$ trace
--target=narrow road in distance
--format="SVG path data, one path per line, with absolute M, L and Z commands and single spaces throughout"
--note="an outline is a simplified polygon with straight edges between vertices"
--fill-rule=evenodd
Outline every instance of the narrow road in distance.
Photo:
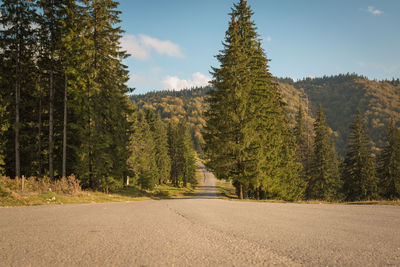
M 375 206 L 299 204 L 285 204 L 242 201 L 227 201 L 216 198 L 215 177 L 200 164 L 204 185 L 197 196 L 186 199 L 135 202 L 4 208 L 0 208 L 0 266 L 135 266 L 139 265 L 156 266 L 211 266 L 287 265 L 285 266 L 310 265 L 374 266 L 400 265 L 400 206 Z

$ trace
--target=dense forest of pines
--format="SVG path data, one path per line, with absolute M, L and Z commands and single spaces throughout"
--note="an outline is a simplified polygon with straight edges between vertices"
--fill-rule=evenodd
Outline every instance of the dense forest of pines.
M 131 96 L 140 109 L 157 111 L 165 121 L 185 119 L 191 122 L 192 138 L 202 145 L 209 168 L 221 179 L 228 179 L 236 186 L 238 197 L 298 199 L 343 200 L 366 200 L 382 198 L 396 199 L 400 197 L 400 131 L 397 125 L 400 120 L 400 86 L 398 80 L 384 81 L 371 81 L 361 76 L 350 74 L 319 78 L 308 78 L 295 82 L 289 78 L 274 78 L 268 71 L 267 61 L 251 18 L 252 12 L 245 1 L 240 1 L 233 9 L 222 52 L 217 57 L 221 67 L 213 69 L 212 86 L 178 91 L 163 91 Z
M 136 112 L 127 95 L 132 90 L 125 85 L 129 78 L 127 68 L 121 61 L 128 56 L 121 48 L 120 41 L 123 32 L 119 26 L 118 2 L 110 0 L 100 1 L 76 0 L 5 0 L 0 3 L 0 59 L 1 63 L 0 80 L 0 174 L 12 177 L 34 176 L 40 178 L 46 176 L 53 179 L 75 174 L 83 187 L 97 190 L 120 186 L 127 177 L 134 178 L 142 188 L 151 188 L 155 185 L 171 181 L 177 186 L 195 183 L 193 146 L 185 121 L 165 125 L 156 114 Z M 177 168 L 170 168 L 174 164 L 179 164 Z
M 218 178 L 230 180 L 236 188 L 238 197 L 259 199 L 276 198 L 289 200 L 308 199 L 357 201 L 383 198 L 400 199 L 400 80 L 372 81 L 354 74 L 300 80 L 295 82 L 289 78 L 277 79 L 271 75 L 266 55 L 252 18 L 253 12 L 244 0 L 233 6 L 222 49 L 217 57 L 220 65 L 212 69 L 213 79 L 210 86 L 179 91 L 163 91 L 127 97 L 132 90 L 125 85 L 129 78 L 127 68 L 122 62 L 128 55 L 121 49 L 120 40 L 123 32 L 119 25 L 118 2 L 110 0 L 99 1 L 83 0 L 3 0 L 0 7 L 0 174 L 12 177 L 33 176 L 54 179 L 75 174 L 83 187 L 106 191 L 121 186 L 125 179 L 130 178 L 143 189 L 150 189 L 159 184 L 170 183 L 178 187 L 196 183 L 195 166 L 195 150 L 205 161 Z

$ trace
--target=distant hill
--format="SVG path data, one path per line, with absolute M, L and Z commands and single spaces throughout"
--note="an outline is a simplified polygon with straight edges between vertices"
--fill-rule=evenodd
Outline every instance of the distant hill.
M 358 107 L 366 117 L 370 135 L 373 141 L 374 150 L 378 151 L 384 143 L 385 127 L 391 115 L 396 121 L 400 122 L 400 80 L 384 81 L 371 81 L 364 77 L 353 74 L 346 74 L 319 78 L 309 78 L 295 82 L 289 78 L 278 78 L 277 82 L 286 105 L 290 126 L 293 127 L 295 115 L 300 103 L 304 110 L 308 110 L 306 114 L 306 120 L 310 135 L 312 135 L 313 117 L 320 103 L 323 107 L 327 121 L 332 130 L 338 153 L 344 157 L 349 130 L 349 126 Z M 135 102 L 139 110 L 146 110 L 150 109 L 160 113 L 164 121 L 187 119 L 191 126 L 193 139 L 197 150 L 201 151 L 202 138 L 201 131 L 205 124 L 202 114 L 206 108 L 205 98 L 211 87 L 202 87 L 177 91 L 158 91 L 140 95 L 132 95 L 131 100 Z
M 366 119 L 370 137 L 373 141 L 373 149 L 377 152 L 384 144 L 384 140 L 386 133 L 386 126 L 391 116 L 398 122 L 400 122 L 400 85 L 399 80 L 385 81 L 371 81 L 364 77 L 353 74 L 347 74 L 313 79 L 309 78 L 293 83 L 294 87 L 299 90 L 305 92 L 309 99 L 311 104 L 312 109 L 314 112 L 321 103 L 329 125 L 335 132 L 335 139 L 338 152 L 344 156 L 346 149 L 346 145 L 349 132 L 349 126 L 358 107 Z

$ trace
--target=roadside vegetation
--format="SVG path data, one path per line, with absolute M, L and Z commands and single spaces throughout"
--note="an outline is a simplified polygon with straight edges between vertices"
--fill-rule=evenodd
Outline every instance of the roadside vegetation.
M 144 189 L 136 184 L 132 184 L 118 188 L 105 192 L 90 190 L 82 190 L 78 180 L 73 176 L 52 181 L 48 178 L 43 178 L 39 179 L 32 177 L 23 180 L 18 178 L 12 179 L 2 176 L 0 179 L 0 206 L 24 206 L 85 203 L 116 202 L 151 200 L 172 199 L 189 197 L 195 195 L 198 188 L 198 184 L 189 184 L 185 187 L 178 187 L 168 184 L 157 185 L 152 189 Z M 22 192 L 22 183 L 24 183 L 24 189 Z
M 400 199 L 392 200 L 382 200 L 360 201 L 354 201 L 350 202 L 340 201 L 313 200 L 306 200 L 288 201 L 276 199 L 266 199 L 262 200 L 250 199 L 246 199 L 240 200 L 237 195 L 235 187 L 229 182 L 224 180 L 218 180 L 216 186 L 217 184 L 217 196 L 222 199 L 226 200 L 239 201 L 265 202 L 272 203 L 286 203 L 309 204 L 329 204 L 352 205 L 393 205 L 400 206 Z

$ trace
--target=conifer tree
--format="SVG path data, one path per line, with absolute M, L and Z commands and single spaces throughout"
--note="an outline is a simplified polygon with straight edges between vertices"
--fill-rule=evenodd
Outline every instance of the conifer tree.
M 38 19 L 39 27 L 39 40 L 41 48 L 41 60 L 40 65 L 41 71 L 44 75 L 47 82 L 46 87 L 48 88 L 49 106 L 48 112 L 49 116 L 48 125 L 49 129 L 48 134 L 48 162 L 49 166 L 48 170 L 50 179 L 54 179 L 54 150 L 55 144 L 54 133 L 55 123 L 58 121 L 55 117 L 55 95 L 58 90 L 57 81 L 60 77 L 59 73 L 62 71 L 60 59 L 59 55 L 60 55 L 62 31 L 62 25 L 61 23 L 65 17 L 62 13 L 63 9 L 63 1 L 57 0 L 38 0 L 38 6 L 42 12 Z
M 182 159 L 181 161 L 182 156 L 181 152 L 182 150 L 181 145 L 182 147 L 182 143 L 179 142 L 179 131 L 178 124 L 174 122 L 169 122 L 168 127 L 168 153 L 171 161 L 170 176 L 171 182 L 175 187 L 179 187 L 182 179 L 181 172 L 183 168 L 182 163 L 183 165 Z
M 21 166 L 31 165 L 29 148 L 21 152 L 21 148 L 25 149 L 25 143 L 21 145 L 21 134 L 26 135 L 29 144 L 32 134 L 28 135 L 28 131 L 32 130 L 29 125 L 27 119 L 32 113 L 31 105 L 24 105 L 26 100 L 31 100 L 34 90 L 33 75 L 36 71 L 33 61 L 33 56 L 35 52 L 35 47 L 37 43 L 35 39 L 33 24 L 35 17 L 34 1 L 30 0 L 5 0 L 1 2 L 0 11 L 0 25 L 2 26 L 0 40 L 1 54 L 3 66 L 2 68 L 3 72 L 2 89 L 6 92 L 3 96 L 5 101 L 9 103 L 7 112 L 13 125 L 6 134 L 9 141 L 13 135 L 14 142 L 8 142 L 6 155 L 7 165 L 7 175 L 21 177 Z M 30 109 L 28 113 L 22 112 L 23 108 Z M 27 131 L 21 132 L 21 130 L 25 127 Z M 11 167 L 13 162 L 15 168 Z
M 158 183 L 159 184 L 167 183 L 169 177 L 171 165 L 170 160 L 168 153 L 168 136 L 166 127 L 162 121 L 160 114 L 155 115 L 153 111 L 150 110 L 146 112 L 146 119 L 150 126 L 150 128 L 153 133 L 153 137 L 155 145 L 155 157 L 157 168 L 157 175 L 156 175 Z
M 154 185 L 158 183 L 157 176 L 157 169 L 155 153 L 155 146 L 153 134 L 147 121 L 144 112 L 138 112 L 133 128 L 133 133 L 131 143 L 131 147 L 132 153 L 130 161 L 131 166 L 134 172 L 137 179 L 139 185 L 144 189 L 152 189 Z
M 120 41 L 122 30 L 118 25 L 120 12 L 116 10 L 118 2 L 110 0 L 105 1 L 84 1 L 86 9 L 84 21 L 87 25 L 83 34 L 85 61 L 83 73 L 85 84 L 85 93 L 81 101 L 87 110 L 81 112 L 82 122 L 81 159 L 79 166 L 79 172 L 86 185 L 95 188 L 101 187 L 102 177 L 111 176 L 122 180 L 126 174 L 128 167 L 126 163 L 130 153 L 127 149 L 129 148 L 129 132 L 130 126 L 127 120 L 127 115 L 130 111 L 126 94 L 130 89 L 124 84 L 129 80 L 127 68 L 121 61 L 127 56 L 126 52 L 121 50 Z
M 185 188 L 189 182 L 192 186 L 197 184 L 196 176 L 195 155 L 193 142 L 191 136 L 189 127 L 187 125 L 186 120 L 182 120 L 178 125 L 179 129 L 179 142 L 182 144 L 178 147 L 183 150 L 178 153 L 182 156 L 181 157 L 183 169 L 182 170 L 182 177 L 183 185 Z
M 389 124 L 387 127 L 387 131 L 386 144 L 382 151 L 378 161 L 378 173 L 380 180 L 379 184 L 380 186 L 382 196 L 388 199 L 400 199 L 400 129 L 397 127 L 395 122 L 392 117 Z
M 249 193 L 256 198 L 263 197 L 276 197 L 288 199 L 302 198 L 304 186 L 298 175 L 299 166 L 295 161 L 295 152 L 294 141 L 287 127 L 282 100 L 274 79 L 268 70 L 268 61 L 261 46 L 254 22 L 250 19 L 253 14 L 245 0 L 241 0 L 232 10 L 230 14 L 231 18 L 224 42 L 224 47 L 216 58 L 220 63 L 220 68 L 213 68 L 213 79 L 212 83 L 216 89 L 211 91 L 208 98 L 209 108 L 206 114 L 207 124 L 204 135 L 206 144 L 205 149 L 209 161 L 207 165 L 215 173 L 218 178 L 231 180 L 237 189 L 238 196 L 245 199 Z
M 4 175 L 5 173 L 5 159 L 6 153 L 5 155 L 6 150 L 6 146 L 7 140 L 5 134 L 9 127 L 9 125 L 7 115 L 7 103 L 3 99 L 2 93 L 0 93 L 0 176 Z M 1 77 L 0 84 L 1 87 L 1 81 L 3 77 Z
M 375 165 L 371 150 L 370 143 L 366 130 L 366 126 L 364 121 L 361 117 L 360 111 L 358 108 L 355 119 L 350 126 L 350 133 L 348 143 L 348 152 L 347 152 L 343 167 L 343 175 L 344 183 L 343 188 L 347 200 L 352 201 L 377 199 L 378 190 L 375 169 Z
M 294 130 L 294 133 L 296 141 L 296 156 L 297 160 L 301 163 L 303 167 L 302 172 L 302 177 L 309 177 L 310 159 L 310 155 L 311 153 L 309 143 L 309 138 L 307 129 L 304 118 L 304 112 L 301 103 L 298 108 L 298 111 L 295 118 L 296 122 Z
M 316 119 L 314 125 L 315 136 L 313 154 L 311 165 L 311 176 L 306 191 L 308 199 L 331 200 L 336 200 L 340 199 L 340 192 L 342 184 L 340 177 L 336 152 L 333 141 L 329 134 L 328 127 L 325 116 L 320 105 L 318 110 Z

